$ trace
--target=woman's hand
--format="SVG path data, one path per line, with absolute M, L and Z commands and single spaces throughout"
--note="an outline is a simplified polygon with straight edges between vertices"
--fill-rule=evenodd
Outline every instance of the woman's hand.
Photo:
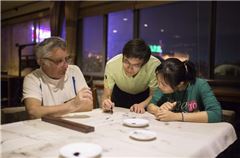
M 151 105 L 150 103 L 147 107 L 147 111 L 152 114 L 155 115 L 155 114 L 159 109 L 159 107 L 151 103 Z
M 157 120 L 164 121 L 179 121 L 179 120 L 181 117 L 181 113 L 175 113 L 171 111 L 167 110 L 162 109 L 164 110 L 159 109 L 156 113 L 155 111 L 155 116 Z
M 165 110 L 172 111 L 176 106 L 176 102 L 170 103 L 172 102 L 165 102 L 165 103 L 161 105 L 159 109 L 161 110 Z

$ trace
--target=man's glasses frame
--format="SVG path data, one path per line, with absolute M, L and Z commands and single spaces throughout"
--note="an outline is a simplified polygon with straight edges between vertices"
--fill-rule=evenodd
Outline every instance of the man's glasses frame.
M 135 64 L 131 64 L 126 57 L 123 57 L 123 64 L 127 66 L 128 67 L 130 67 L 136 70 L 139 70 L 143 65 L 143 63 Z
M 56 65 L 59 66 L 59 65 L 63 65 L 64 63 L 71 64 L 72 62 L 72 57 L 70 56 L 68 56 L 63 59 L 56 59 L 58 60 L 46 57 L 42 58 L 43 59 L 50 61 Z

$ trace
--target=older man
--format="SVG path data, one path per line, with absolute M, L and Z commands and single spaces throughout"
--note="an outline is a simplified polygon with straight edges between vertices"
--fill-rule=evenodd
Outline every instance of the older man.
M 93 106 L 92 95 L 91 91 L 88 87 L 82 73 L 79 68 L 75 65 L 69 65 L 70 59 L 69 55 L 66 49 L 66 44 L 64 40 L 58 37 L 51 37 L 46 39 L 35 47 L 35 51 L 37 59 L 37 61 L 40 66 L 40 68 L 27 75 L 24 79 L 23 90 L 23 99 L 22 99 L 31 118 L 40 118 L 46 115 L 56 116 L 60 116 L 71 112 L 82 111 L 88 111 L 92 110 Z

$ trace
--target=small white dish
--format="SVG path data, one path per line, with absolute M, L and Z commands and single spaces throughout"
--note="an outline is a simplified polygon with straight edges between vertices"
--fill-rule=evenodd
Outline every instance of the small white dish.
M 60 150 L 60 158 L 96 158 L 100 157 L 102 152 L 102 148 L 99 145 L 90 143 L 72 143 L 74 144 L 70 144 L 63 146 Z
M 157 135 L 156 132 L 151 131 L 147 130 L 136 130 L 131 132 L 130 131 L 130 135 L 129 133 L 130 138 L 137 140 L 144 141 L 148 141 L 156 139 Z
M 137 119 L 127 119 L 123 120 L 123 124 L 127 126 L 134 127 L 144 127 L 149 125 L 149 121 L 145 119 L 141 119 L 135 118 Z

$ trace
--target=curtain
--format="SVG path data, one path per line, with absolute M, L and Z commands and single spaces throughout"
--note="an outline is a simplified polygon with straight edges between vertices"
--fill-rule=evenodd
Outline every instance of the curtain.
M 51 32 L 51 36 L 61 36 L 61 32 L 63 31 L 62 25 L 64 21 L 64 17 L 65 13 L 64 6 L 65 5 L 64 1 L 53 1 L 50 7 L 50 24 Z
M 68 52 L 72 57 L 75 65 L 76 63 L 76 52 L 77 34 L 77 10 L 78 2 L 73 1 L 69 1 L 65 3 L 65 7 L 66 25 L 66 32 L 67 50 Z

